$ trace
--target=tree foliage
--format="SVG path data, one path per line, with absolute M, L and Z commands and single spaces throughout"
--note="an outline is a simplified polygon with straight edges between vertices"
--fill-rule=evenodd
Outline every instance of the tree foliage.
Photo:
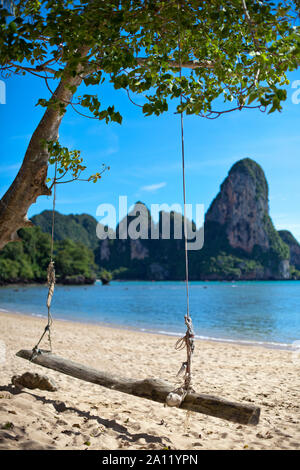
M 249 0 L 212 0 L 208 1 L 156 0 L 51 0 L 44 2 L 36 0 L 16 0 L 13 18 L 4 7 L 0 12 L 1 29 L 0 50 L 0 66 L 5 76 L 12 73 L 23 74 L 30 73 L 42 78 L 51 92 L 50 99 L 41 98 L 37 105 L 55 109 L 64 114 L 68 104 L 81 113 L 98 120 L 122 122 L 122 116 L 113 104 L 104 108 L 98 96 L 93 93 L 76 96 L 77 86 L 70 84 L 70 77 L 80 75 L 86 86 L 102 85 L 107 80 L 117 89 L 126 90 L 132 100 L 131 93 L 143 94 L 146 99 L 141 111 L 146 115 L 158 115 L 168 110 L 170 99 L 177 99 L 182 94 L 182 102 L 177 101 L 177 111 L 211 118 L 215 118 L 230 110 L 254 107 L 271 112 L 282 110 L 282 102 L 287 98 L 284 86 L 288 83 L 286 73 L 297 68 L 299 63 L 299 27 L 297 23 L 297 5 L 295 1 L 278 2 Z M 54 92 L 54 84 L 61 79 L 74 95 L 70 101 L 61 100 Z M 56 150 L 50 161 L 66 159 L 66 151 L 61 151 L 56 142 L 48 142 Z M 82 162 L 77 153 L 69 155 L 74 167 L 81 169 Z M 217 97 L 226 104 L 218 103 L 218 107 L 213 107 Z M 180 65 L 188 71 L 179 75 Z M 80 106 L 85 112 L 79 111 Z

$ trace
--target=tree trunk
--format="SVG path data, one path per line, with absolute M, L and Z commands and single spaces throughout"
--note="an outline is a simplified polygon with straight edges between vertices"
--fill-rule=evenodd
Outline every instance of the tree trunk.
M 20 350 L 16 355 L 24 359 L 30 360 L 34 363 L 39 365 L 85 381 L 90 382 L 114 390 L 139 397 L 162 403 L 166 403 L 167 396 L 174 390 L 174 386 L 164 381 L 156 379 L 149 378 L 142 380 L 129 379 L 118 376 L 114 376 L 109 372 L 103 372 L 54 355 L 48 352 L 42 352 L 32 358 L 32 350 Z M 216 397 L 193 392 L 189 392 L 179 407 L 180 408 L 197 412 L 242 424 L 256 425 L 259 421 L 260 412 L 260 408 L 254 405 L 232 402 Z
M 48 161 L 49 155 L 47 149 L 41 144 L 41 140 L 52 141 L 58 139 L 58 131 L 63 117 L 59 109 L 55 109 L 48 107 L 32 136 L 21 167 L 14 181 L 3 197 L 0 202 L 0 249 L 4 247 L 8 242 L 18 240 L 17 230 L 24 227 L 33 225 L 27 218 L 27 212 L 29 208 L 36 200 L 38 196 L 45 195 L 51 195 L 51 191 L 45 183 L 48 169 Z M 61 80 L 54 93 L 53 97 L 64 103 L 66 108 L 72 98 L 73 94 L 67 86 L 73 86 L 78 87 L 82 81 L 82 77 L 79 75 L 83 65 L 79 65 L 76 76 Z M 81 49 L 82 58 L 87 55 L 89 48 L 87 47 Z

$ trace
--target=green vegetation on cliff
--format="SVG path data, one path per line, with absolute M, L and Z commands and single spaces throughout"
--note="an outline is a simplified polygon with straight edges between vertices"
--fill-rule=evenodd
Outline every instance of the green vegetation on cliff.
M 290 251 L 288 246 L 281 238 L 279 234 L 274 227 L 273 223 L 269 215 L 266 213 L 264 217 L 264 221 L 265 229 L 267 233 L 269 241 L 269 250 L 267 256 L 269 263 L 275 263 L 282 260 L 289 259 L 290 257 Z
M 289 231 L 285 230 L 280 230 L 278 233 L 283 242 L 289 247 L 290 252 L 291 274 L 292 277 L 295 278 L 297 277 L 300 278 L 300 245 L 293 235 Z
M 0 252 L 0 283 L 9 282 L 31 281 L 40 282 L 45 281 L 46 277 L 47 267 L 49 262 L 50 244 L 50 236 L 47 234 L 42 232 L 40 228 L 36 227 L 37 228 L 23 229 L 19 231 L 19 235 L 22 241 L 8 244 Z
M 19 234 L 22 241 L 8 244 L 0 252 L 0 284 L 19 282 L 45 282 L 47 277 L 47 268 L 49 261 L 51 238 L 49 234 L 43 233 L 39 227 L 20 229 Z M 75 283 L 92 282 L 95 278 L 96 267 L 93 253 L 90 249 L 81 243 L 76 243 L 72 240 L 66 239 L 66 240 L 55 242 L 54 247 L 54 256 L 57 281 Z
M 96 228 L 97 222 L 94 217 L 88 214 L 81 214 L 79 215 L 75 214 L 65 215 L 55 212 L 54 240 L 59 241 L 69 239 L 83 244 L 91 249 L 95 249 L 98 243 L 98 240 L 96 236 Z M 41 213 L 32 217 L 32 222 L 36 225 L 40 227 L 43 232 L 50 234 L 52 229 L 52 211 L 45 210 Z
M 299 246 L 300 248 L 300 245 L 293 235 L 292 234 L 292 233 L 287 230 L 279 230 L 278 233 L 280 237 L 286 244 L 291 245 L 293 244 Z
M 264 269 L 262 264 L 255 260 L 239 257 L 233 254 L 229 254 L 221 251 L 218 255 L 204 258 L 200 265 L 201 269 L 208 279 L 221 279 L 227 280 L 244 278 L 249 279 L 261 279 L 263 276 Z
M 262 168 L 258 163 L 253 160 L 249 158 L 244 158 L 235 163 L 229 171 L 229 175 L 232 175 L 234 173 L 243 173 L 246 175 L 250 175 L 256 188 L 256 197 L 258 200 L 261 196 L 266 199 L 268 198 L 268 184 L 264 172 Z

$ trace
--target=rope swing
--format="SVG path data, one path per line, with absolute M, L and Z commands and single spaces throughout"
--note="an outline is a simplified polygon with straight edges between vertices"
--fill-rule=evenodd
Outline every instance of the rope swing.
M 175 347 L 176 350 L 181 350 L 186 348 L 187 358 L 182 364 L 177 374 L 177 378 L 183 374 L 184 378 L 183 384 L 168 395 L 166 400 L 167 406 L 179 406 L 185 398 L 188 392 L 192 390 L 191 384 L 192 382 L 192 357 L 194 350 L 194 333 L 191 316 L 189 310 L 189 271 L 188 258 L 187 235 L 186 198 L 185 165 L 185 155 L 184 134 L 183 115 L 182 106 L 183 100 L 181 91 L 180 98 L 180 108 L 181 146 L 182 168 L 183 199 L 184 205 L 184 240 L 185 262 L 185 273 L 186 295 L 186 314 L 184 318 L 186 327 L 187 329 L 185 335 L 176 342 Z M 179 77 L 181 83 L 182 73 L 182 62 L 181 39 L 181 35 L 179 17 L 179 9 L 180 5 L 178 2 L 178 43 L 179 65 Z
M 55 274 L 55 270 L 53 257 L 54 245 L 54 236 L 55 216 L 56 194 L 56 185 L 57 165 L 57 161 L 55 164 L 55 171 L 53 187 L 53 196 L 52 219 L 51 244 L 50 251 L 50 261 L 47 270 L 47 275 L 48 293 L 46 303 L 48 314 L 48 321 L 43 333 L 40 338 L 38 342 L 34 347 L 32 351 L 32 355 L 31 360 L 33 360 L 40 352 L 39 346 L 47 332 L 48 334 L 48 339 L 50 351 L 52 353 L 51 327 L 53 323 L 53 319 L 51 313 L 51 304 L 55 286 L 56 279 Z

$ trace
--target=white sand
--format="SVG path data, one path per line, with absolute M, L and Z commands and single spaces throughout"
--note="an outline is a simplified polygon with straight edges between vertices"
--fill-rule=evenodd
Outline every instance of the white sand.
M 239 425 L 207 416 L 167 407 L 157 403 L 108 390 L 40 367 L 16 357 L 15 352 L 22 348 L 31 348 L 36 342 L 45 326 L 45 320 L 28 316 L 0 313 L 0 340 L 6 344 L 6 360 L 0 363 L 0 449 L 163 449 L 167 447 L 174 449 L 294 449 L 300 448 L 300 361 L 293 361 L 291 352 L 287 351 L 204 341 L 197 341 L 194 357 L 194 388 L 200 392 L 223 397 L 230 400 L 254 403 L 261 407 L 261 421 L 256 427 Z M 90 366 L 133 378 L 158 377 L 175 384 L 175 376 L 184 357 L 184 352 L 174 352 L 175 338 L 164 336 L 69 322 L 56 321 L 53 330 L 53 348 L 56 353 L 65 357 Z M 27 371 L 38 371 L 54 379 L 60 389 L 56 392 L 49 392 L 25 389 L 17 393 L 10 384 L 12 376 Z

